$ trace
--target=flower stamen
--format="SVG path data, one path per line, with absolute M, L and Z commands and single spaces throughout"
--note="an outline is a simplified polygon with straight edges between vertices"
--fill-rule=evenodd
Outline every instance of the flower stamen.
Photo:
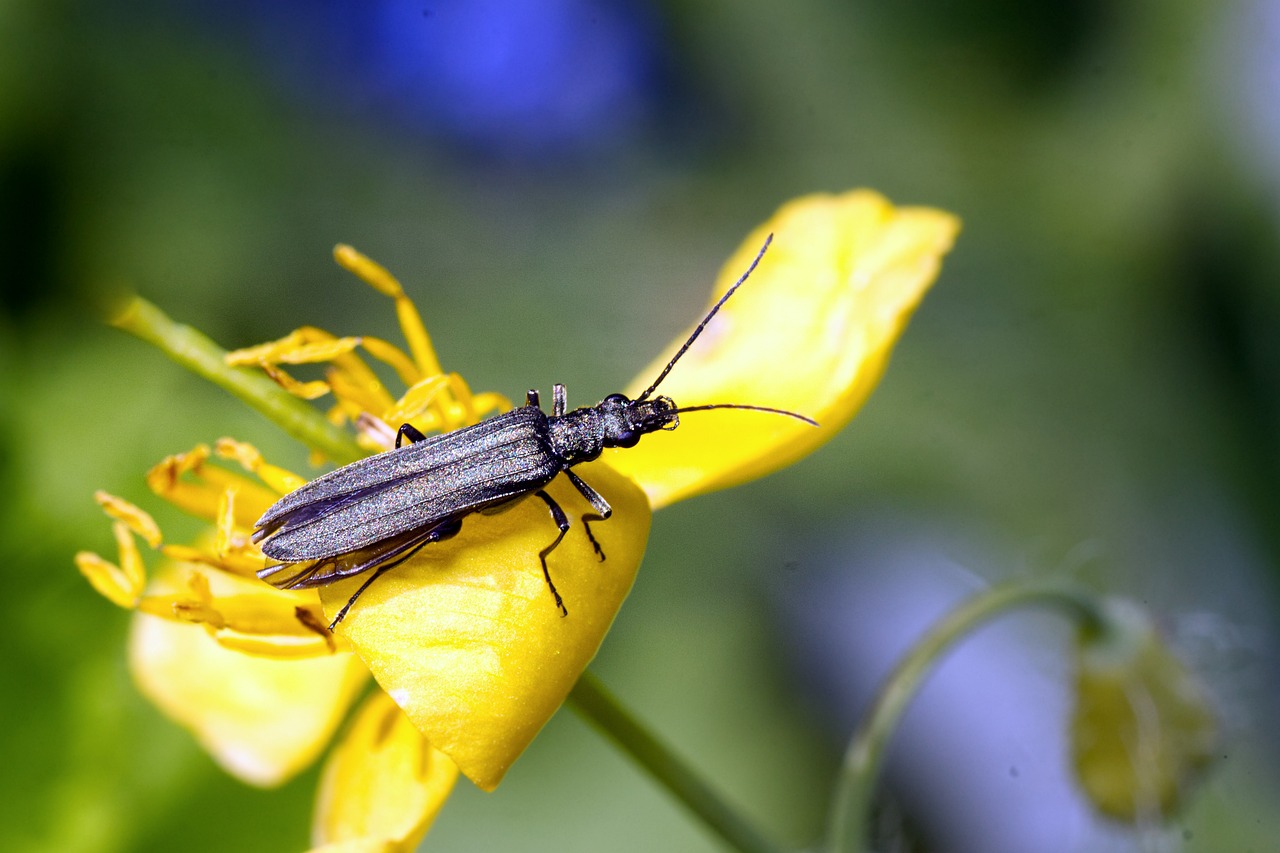
M 99 489 L 94 495 L 96 501 L 108 516 L 124 524 L 153 548 L 158 547 L 162 540 L 161 531 L 151 515 L 132 503 Z
M 443 371 L 420 315 L 412 301 L 407 296 L 398 280 L 386 269 L 348 245 L 338 244 L 334 250 L 335 261 L 379 292 L 394 299 L 399 322 L 414 361 L 423 376 L 439 375 Z
M 235 490 L 240 497 L 235 503 L 235 523 L 246 529 L 251 528 L 255 520 L 280 496 L 276 492 L 218 465 L 205 465 L 212 453 L 208 445 L 200 444 L 190 451 L 166 457 L 146 474 L 146 482 L 154 493 L 185 511 L 209 521 L 217 521 L 226 491 Z M 185 477 L 189 472 L 194 478 Z
M 370 356 L 388 365 L 394 370 L 401 381 L 406 387 L 414 385 L 422 379 L 422 375 L 420 371 L 407 354 L 397 347 L 390 343 L 381 339 L 369 336 L 363 336 L 360 341 L 363 347 Z
M 281 594 L 276 591 L 214 596 L 209 578 L 198 570 L 188 573 L 186 592 L 152 595 L 142 598 L 136 606 L 139 611 L 172 621 L 201 625 L 215 641 L 227 648 L 264 657 L 293 659 L 333 654 L 337 649 L 337 643 L 325 626 L 318 602 L 299 604 L 300 594 Z
M 145 565 L 133 539 L 133 532 L 124 522 L 116 521 L 113 525 L 113 531 L 117 542 L 120 564 L 115 564 L 92 552 L 84 551 L 78 552 L 74 558 L 76 565 L 95 590 L 113 603 L 125 609 L 132 609 L 138 605 L 146 585 Z
M 191 563 L 207 566 L 237 577 L 256 578 L 256 572 L 263 567 L 265 560 L 260 551 L 253 547 L 247 547 L 242 550 L 230 550 L 226 553 L 216 554 L 186 545 L 165 545 L 160 550 L 163 555 L 171 561 Z
M 283 495 L 295 490 L 305 483 L 306 479 L 283 468 L 265 462 L 260 451 L 251 444 L 224 437 L 215 442 L 214 451 L 221 458 L 236 461 L 247 471 L 255 475 L 272 490 Z

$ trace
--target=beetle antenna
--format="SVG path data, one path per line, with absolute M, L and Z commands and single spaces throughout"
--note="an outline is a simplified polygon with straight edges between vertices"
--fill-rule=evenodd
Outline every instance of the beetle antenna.
M 749 267 L 726 292 L 709 311 L 672 359 L 667 364 L 655 380 L 634 402 L 641 402 L 648 398 L 669 373 L 677 361 L 683 356 L 721 307 L 746 280 L 756 268 L 769 246 L 774 235 L 770 233 Z
M 675 414 L 713 409 L 740 409 L 785 415 L 797 419 L 815 427 L 820 426 L 816 421 L 808 417 L 791 411 L 768 407 L 742 404 L 709 404 L 703 405 L 679 408 L 673 410 Z

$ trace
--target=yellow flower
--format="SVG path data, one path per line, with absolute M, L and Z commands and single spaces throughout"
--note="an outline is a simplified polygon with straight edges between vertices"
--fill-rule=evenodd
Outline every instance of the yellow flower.
M 688 415 L 676 431 L 648 436 L 636 448 L 614 451 L 575 470 L 614 506 L 613 518 L 592 528 L 607 559 L 600 562 L 578 522 L 547 562 L 570 614 L 562 619 L 546 588 L 537 555 L 557 533 L 540 501 L 520 501 L 501 513 L 469 516 L 457 538 L 431 545 L 369 587 L 332 636 L 324 627 L 366 578 L 356 577 L 309 592 L 282 593 L 251 578 L 265 559 L 247 537 L 261 510 L 303 481 L 262 461 L 253 448 L 223 439 L 213 452 L 255 474 L 256 480 L 211 463 L 206 449 L 163 462 L 148 480 L 162 496 L 214 522 L 212 542 L 196 549 L 167 546 L 144 512 L 105 495 L 100 499 L 116 523 L 120 565 L 83 553 L 76 560 L 95 587 L 120 605 L 137 608 L 132 660 L 139 683 L 169 714 L 190 727 L 228 770 L 267 785 L 288 777 L 322 749 L 367 670 L 379 685 L 329 761 L 315 823 L 317 844 L 401 848 L 414 845 L 449 791 L 454 766 L 483 789 L 492 789 L 564 699 L 597 649 L 636 576 L 647 538 L 651 508 L 762 475 L 805 455 L 836 432 L 865 400 L 884 368 L 891 348 L 935 274 L 959 227 L 950 214 L 924 208 L 896 208 L 875 192 L 854 192 L 794 200 L 749 238 L 726 266 L 713 299 L 744 271 L 768 232 L 776 234 L 764 261 L 660 387 L 680 404 L 743 403 L 793 410 L 821 421 L 818 429 L 782 417 L 711 411 Z M 332 394 L 330 422 L 353 425 L 366 451 L 387 450 L 400 423 L 411 422 L 424 432 L 454 430 L 510 406 L 496 394 L 472 394 L 459 376 L 443 372 L 417 311 L 389 272 L 341 245 L 335 259 L 394 301 L 409 351 L 370 337 L 339 337 L 305 326 L 283 339 L 226 355 L 229 365 L 257 365 L 290 393 L 309 400 Z M 147 593 L 135 536 L 177 561 Z M 589 507 L 560 477 L 548 489 L 575 522 Z M 407 388 L 396 397 L 383 386 L 365 358 L 388 364 Z M 286 369 L 305 362 L 326 364 L 323 380 L 300 381 Z M 651 383 L 678 343 L 631 384 L 631 396 Z M 288 717 L 298 724 L 287 736 L 271 726 Z

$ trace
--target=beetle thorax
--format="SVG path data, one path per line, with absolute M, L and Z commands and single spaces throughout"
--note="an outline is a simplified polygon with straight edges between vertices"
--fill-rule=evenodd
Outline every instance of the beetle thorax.
M 548 417 L 548 431 L 552 450 L 567 466 L 597 459 L 605 447 L 629 448 L 635 446 L 643 435 L 662 429 L 674 429 L 679 422 L 674 401 L 667 397 L 659 397 L 643 401 L 633 401 L 620 394 L 607 396 L 598 406 L 577 409 L 560 416 Z
M 548 431 L 553 452 L 568 465 L 594 460 L 600 455 L 605 444 L 605 419 L 597 407 L 575 409 L 561 416 L 548 417 Z

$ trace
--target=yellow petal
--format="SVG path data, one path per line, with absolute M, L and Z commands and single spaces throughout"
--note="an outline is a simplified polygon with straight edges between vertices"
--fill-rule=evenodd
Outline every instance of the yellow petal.
M 336 647 L 334 641 L 316 633 L 308 637 L 299 637 L 286 635 L 252 635 L 238 634 L 228 630 L 216 631 L 212 636 L 219 645 L 228 650 L 247 655 L 268 658 L 274 660 L 297 659 L 306 659 L 326 656 L 334 651 Z
M 327 743 L 365 677 L 363 665 L 350 652 L 296 660 L 277 660 L 246 655 L 220 646 L 202 626 L 177 622 L 140 613 L 134 617 L 129 646 L 130 667 L 141 690 L 166 714 L 191 731 L 222 767 L 248 783 L 269 786 L 281 783 L 312 762 Z M 263 584 L 208 572 L 210 584 L 219 596 L 262 591 Z M 171 567 L 155 585 L 157 593 L 182 591 L 182 578 L 197 567 L 188 564 L 180 569 Z
M 542 500 L 531 495 L 500 513 L 468 516 L 458 538 L 426 546 L 415 558 L 392 570 L 369 587 L 338 628 L 373 672 L 374 676 L 432 744 L 447 754 L 479 787 L 491 790 L 558 707 L 594 654 L 632 584 L 647 538 L 651 513 L 644 495 L 635 485 L 599 462 L 574 469 L 613 504 L 613 517 L 590 527 L 608 559 L 599 562 L 578 518 L 591 507 L 562 476 L 547 489 L 569 516 L 572 528 L 548 560 L 549 571 L 569 613 L 562 618 L 543 578 L 537 553 L 552 543 L 558 533 Z M 333 617 L 365 578 L 357 577 L 320 590 L 327 616 Z
M 348 731 L 326 761 L 318 793 L 313 828 L 313 843 L 324 850 L 366 850 L 413 851 L 423 836 L 456 783 L 458 768 L 442 753 L 432 748 L 410 721 L 386 694 L 377 690 L 367 699 Z
M 794 411 L 819 421 L 819 429 L 778 415 L 736 411 L 693 412 L 682 417 L 678 430 L 646 436 L 636 448 L 606 452 L 609 463 L 641 484 L 656 508 L 686 497 L 754 479 L 806 455 L 837 432 L 849 420 L 873 390 L 910 315 L 937 275 L 942 255 L 950 249 L 960 223 L 953 215 L 929 208 L 897 208 L 875 192 L 860 190 L 838 195 L 813 195 L 791 201 L 748 237 L 722 270 L 711 301 L 717 300 L 748 267 L 770 231 L 776 236 L 754 274 L 724 307 L 657 390 L 684 406 L 720 403 L 752 404 Z M 633 398 L 649 386 L 686 338 L 685 334 L 639 375 L 626 392 Z

